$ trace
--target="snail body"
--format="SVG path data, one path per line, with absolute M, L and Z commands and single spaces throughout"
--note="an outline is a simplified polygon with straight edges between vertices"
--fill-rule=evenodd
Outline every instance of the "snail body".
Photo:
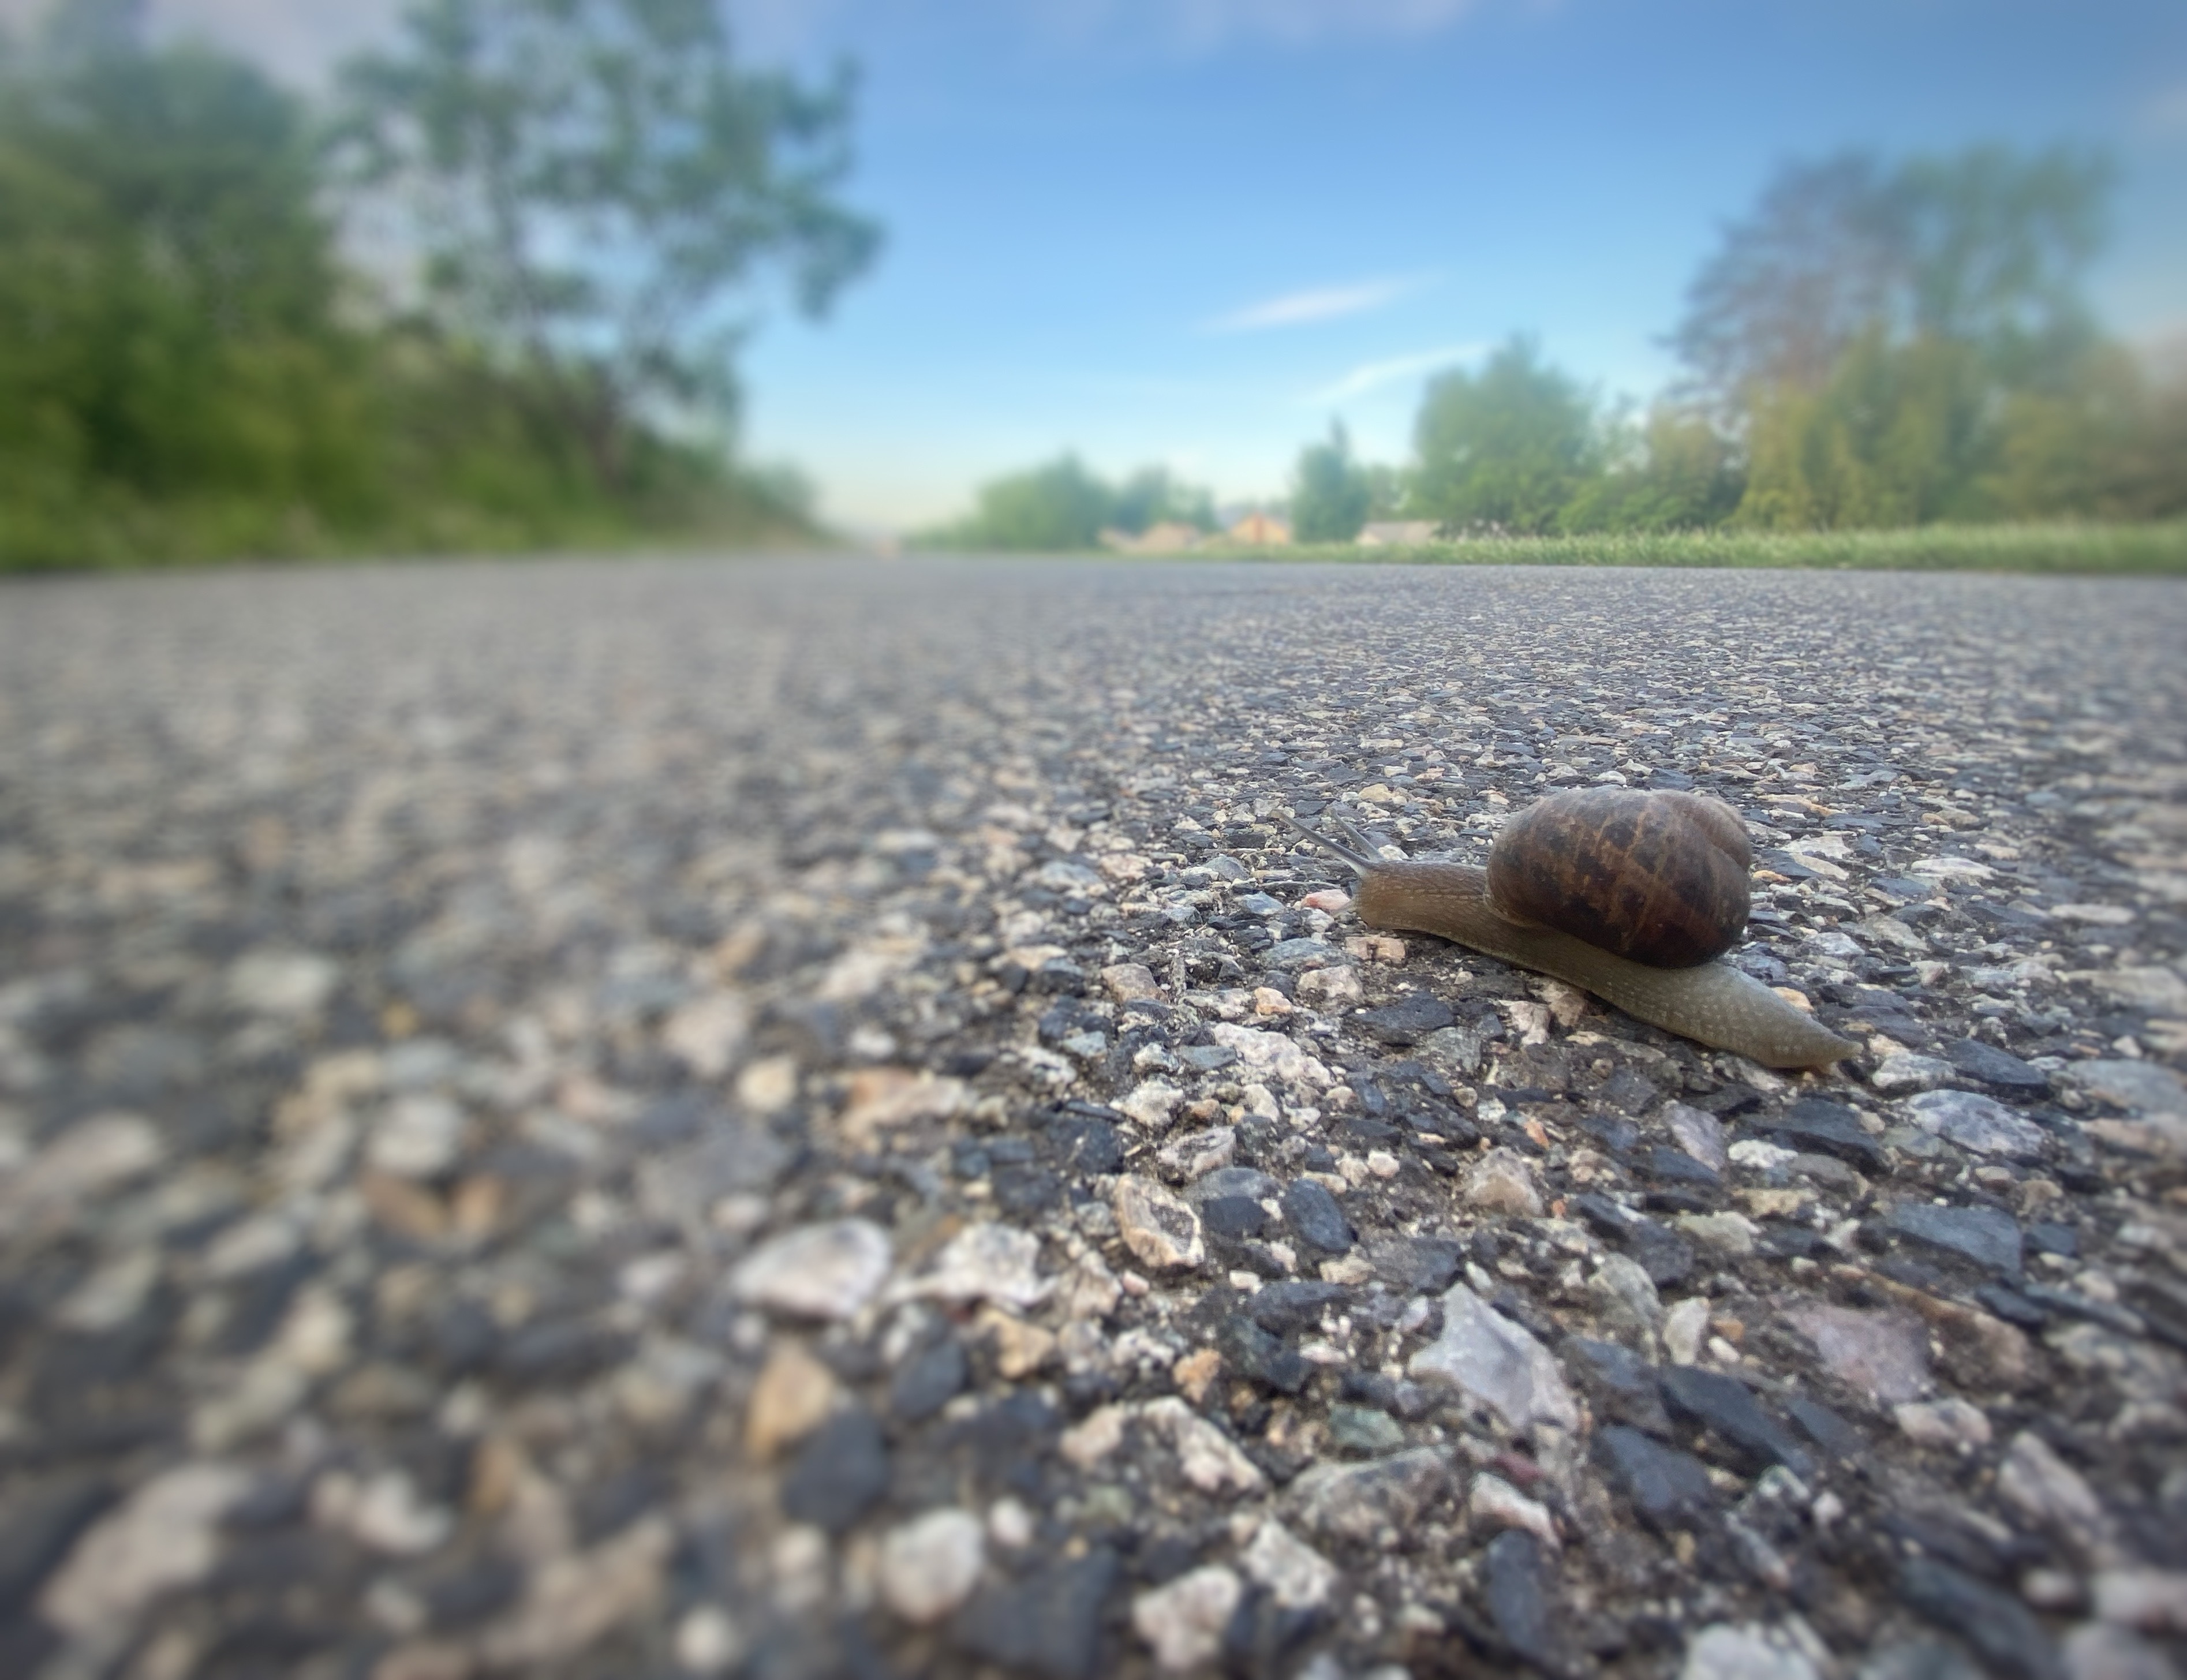
M 1550 796 L 1515 818 L 1498 838 L 1486 869 L 1453 862 L 1382 860 L 1362 845 L 1341 845 L 1303 826 L 1299 831 L 1350 863 L 1360 878 L 1353 907 L 1369 926 L 1432 934 L 1575 986 L 1644 1021 L 1772 1067 L 1826 1066 L 1857 1049 L 1758 980 L 1718 958 L 1740 938 L 1748 914 L 1751 852 L 1739 818 L 1720 802 L 1692 795 L 1598 788 Z

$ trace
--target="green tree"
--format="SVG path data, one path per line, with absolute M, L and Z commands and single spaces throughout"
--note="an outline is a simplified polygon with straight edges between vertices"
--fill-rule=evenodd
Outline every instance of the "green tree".
M 64 6 L 47 33 L 0 70 L 0 496 L 9 506 L 0 557 L 11 564 L 82 562 L 137 544 L 169 553 L 206 547 L 293 548 L 327 520 L 358 517 L 373 496 L 373 411 L 358 340 L 336 319 L 341 283 L 329 226 L 317 206 L 311 131 L 300 105 L 248 65 L 194 48 L 145 48 L 111 5 Z
M 1332 422 L 1328 441 L 1307 446 L 1300 455 L 1295 475 L 1290 502 L 1293 537 L 1299 542 L 1349 542 L 1356 538 L 1369 516 L 1375 491 L 1367 471 L 1352 458 L 1348 435 L 1341 422 Z
M 1725 522 L 1739 507 L 1745 487 L 1744 475 L 1732 444 L 1704 415 L 1677 404 L 1656 404 L 1638 431 L 1626 430 L 1615 452 L 1621 457 L 1610 470 L 1586 481 L 1560 517 L 1560 528 L 1574 532 L 1624 530 L 1665 531 L 1709 529 Z
M 1580 488 L 1600 470 L 1600 452 L 1593 399 L 1571 377 L 1543 362 L 1532 340 L 1516 336 L 1496 351 L 1478 374 L 1459 369 L 1441 375 L 1429 385 L 1415 426 L 1416 467 L 1411 503 L 1419 515 L 1455 527 L 1490 526 L 1522 534 L 1549 531 Z
M 2064 146 L 2028 154 L 1985 145 L 1945 156 L 1914 155 L 1892 165 L 1862 152 L 1780 166 L 1749 216 L 1729 225 L 1688 290 L 1684 314 L 1668 340 L 1689 368 L 1687 392 L 1734 422 L 1782 388 L 1817 392 L 1833 379 L 1841 357 L 1878 326 L 1892 342 L 1926 337 L 1977 346 L 1994 377 L 2016 386 L 2062 366 L 2088 344 L 2091 331 L 2080 282 L 2101 240 L 2112 169 L 2100 156 Z
M 615 489 L 629 483 L 641 435 L 697 416 L 728 422 L 737 405 L 733 358 L 759 289 L 779 274 L 800 309 L 817 317 L 876 256 L 879 231 L 835 196 L 848 170 L 852 82 L 846 69 L 823 88 L 739 68 L 713 0 L 414 0 L 399 50 L 362 56 L 344 67 L 341 152 L 351 182 L 392 197 L 424 256 L 424 303 L 449 338 L 482 347 L 554 431 L 576 441 L 598 483 Z
M 1931 336 L 1893 346 L 1878 325 L 1846 351 L 1824 390 L 1811 393 L 1786 384 L 1767 391 L 1757 403 L 1751 424 L 1747 486 L 1737 514 L 1739 523 L 1768 529 L 1879 528 L 1980 515 L 1985 511 L 1978 480 L 1988 441 L 1985 432 L 1986 387 L 1978 354 L 1971 346 Z
M 936 533 L 934 541 L 942 546 L 997 551 L 1060 552 L 1096 548 L 1101 531 L 1113 523 L 1116 492 L 1072 455 L 1067 454 L 1048 464 L 991 481 L 980 489 L 975 512 L 969 520 Z
M 1157 465 L 1139 469 L 1115 490 L 1109 522 L 1113 528 L 1133 534 L 1142 533 L 1155 524 L 1170 522 L 1189 525 L 1206 531 L 1216 526 L 1212 497 L 1205 488 L 1187 485 L 1176 479 L 1167 468 Z

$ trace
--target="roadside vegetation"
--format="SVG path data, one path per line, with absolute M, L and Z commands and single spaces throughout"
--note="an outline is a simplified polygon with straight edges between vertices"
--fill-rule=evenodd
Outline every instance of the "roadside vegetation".
M 1996 146 L 1888 161 L 1859 153 L 1785 166 L 1701 266 L 1669 338 L 1684 372 L 1648 407 L 1611 400 L 1549 360 L 1535 340 L 1515 334 L 1481 362 L 1431 379 L 1415 419 L 1413 459 L 1398 466 L 1358 461 L 1341 427 L 1301 451 L 1284 506 L 1295 542 L 1347 544 L 1372 520 L 1415 521 L 1460 546 L 1430 545 L 1428 557 L 1560 564 L 1926 565 L 2077 570 L 2177 570 L 2187 507 L 2187 346 L 2138 354 L 2107 336 L 2085 300 L 2082 281 L 2104 238 L 2112 172 L 2101 156 L 2063 148 L 2027 154 Z M 1042 521 L 1023 503 L 1048 480 L 1038 471 L 1010 478 L 1015 516 L 1007 527 L 989 519 L 989 495 L 969 520 L 931 536 L 937 547 L 1085 548 L 1089 542 L 1027 542 Z
M 200 47 L 149 45 L 121 0 L 65 0 L 37 34 L 0 48 L 0 570 L 176 563 L 209 559 L 814 538 L 807 492 L 794 474 L 756 469 L 736 453 L 737 333 L 771 295 L 817 315 L 873 261 L 879 233 L 835 196 L 848 167 L 849 82 L 813 87 L 739 67 L 711 0 L 420 0 L 391 50 L 351 61 L 324 104 L 312 106 L 245 61 Z

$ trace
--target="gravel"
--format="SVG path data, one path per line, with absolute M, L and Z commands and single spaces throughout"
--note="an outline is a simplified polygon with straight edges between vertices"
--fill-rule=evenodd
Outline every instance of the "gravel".
M 50 1679 L 899 1675 L 1425 1677 L 1523 1663 L 1562 1677 L 2148 1676 L 2187 1668 L 2187 598 L 2175 585 L 1934 576 L 1034 565 L 576 562 L 9 583 L 0 603 L 0 1672 Z M 1341 819 L 1376 845 L 1479 862 L 1507 815 L 1550 789 L 1605 782 L 1716 793 L 1745 816 L 1761 862 L 1743 966 L 1862 1047 L 1830 1076 L 1770 1073 L 1435 939 L 1361 928 L 1345 871 L 1284 825 Z

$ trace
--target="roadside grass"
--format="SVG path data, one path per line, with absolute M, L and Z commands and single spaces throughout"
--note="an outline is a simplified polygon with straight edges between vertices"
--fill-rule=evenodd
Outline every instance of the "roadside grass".
M 1212 545 L 1177 558 L 1332 562 L 1384 565 L 1588 566 L 1980 571 L 2055 575 L 2187 576 L 2187 520 L 2150 524 L 2051 524 L 1939 525 L 1896 530 L 1777 533 L 1720 531 L 1485 537 L 1411 546 L 1363 548 L 1352 543 L 1265 547 Z

